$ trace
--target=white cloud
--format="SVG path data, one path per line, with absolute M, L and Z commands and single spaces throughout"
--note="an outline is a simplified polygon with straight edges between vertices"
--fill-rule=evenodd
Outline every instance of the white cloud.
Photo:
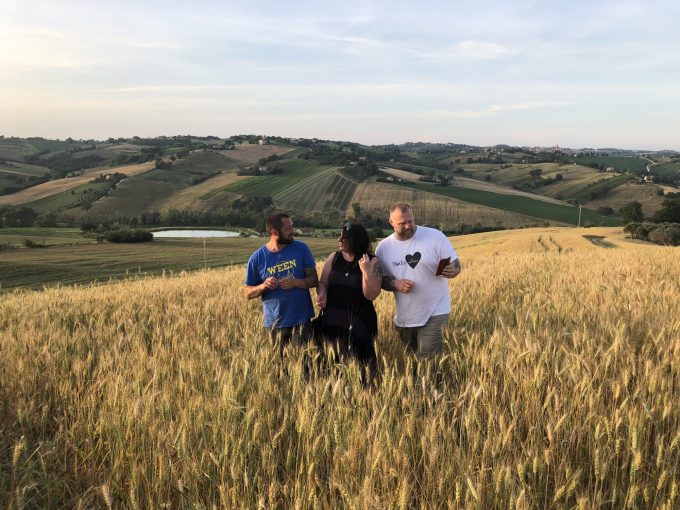
M 470 40 L 466 40 L 453 45 L 452 50 L 453 54 L 466 58 L 475 59 L 497 59 L 506 56 L 511 52 L 506 48 L 498 44 L 494 43 Z
M 521 103 L 502 105 L 492 105 L 489 109 L 490 112 L 520 111 L 526 110 L 549 109 L 554 109 L 565 108 L 574 104 L 572 101 L 544 101 L 542 102 L 535 102 Z

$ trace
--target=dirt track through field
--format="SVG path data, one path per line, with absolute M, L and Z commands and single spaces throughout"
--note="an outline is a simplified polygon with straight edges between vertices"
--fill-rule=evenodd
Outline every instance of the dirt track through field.
M 106 174 L 121 173 L 130 176 L 137 175 L 150 170 L 154 168 L 155 162 L 146 162 L 139 164 L 122 166 L 120 167 L 99 167 L 86 170 L 82 175 L 50 181 L 26 189 L 9 195 L 0 196 L 0 205 L 18 205 L 33 202 L 52 195 L 66 191 L 87 183 L 100 174 Z

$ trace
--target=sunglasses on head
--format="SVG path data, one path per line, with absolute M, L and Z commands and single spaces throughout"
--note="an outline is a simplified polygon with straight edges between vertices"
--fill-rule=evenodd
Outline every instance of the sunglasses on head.
M 344 224 L 343 229 L 346 231 L 350 231 L 352 227 L 352 226 L 349 222 Z

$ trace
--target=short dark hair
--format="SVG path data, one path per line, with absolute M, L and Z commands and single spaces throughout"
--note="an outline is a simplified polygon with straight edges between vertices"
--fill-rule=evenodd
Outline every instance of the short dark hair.
M 341 238 L 347 241 L 347 250 L 354 254 L 355 258 L 360 258 L 366 253 L 372 252 L 372 248 L 369 234 L 361 224 L 357 223 L 347 223 L 342 227 Z
M 281 234 L 282 227 L 282 223 L 283 218 L 291 218 L 288 214 L 280 212 L 278 213 L 274 213 L 270 214 L 266 221 L 266 225 L 267 233 L 271 234 L 271 230 L 275 230 Z

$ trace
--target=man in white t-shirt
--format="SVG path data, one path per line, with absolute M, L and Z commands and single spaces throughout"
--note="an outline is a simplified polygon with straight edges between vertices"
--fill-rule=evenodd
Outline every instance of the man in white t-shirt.
M 397 310 L 395 322 L 400 338 L 422 358 L 441 353 L 443 332 L 447 324 L 451 308 L 448 284 L 448 279 L 456 277 L 462 271 L 455 249 L 440 230 L 416 225 L 411 205 L 404 203 L 398 203 L 391 206 L 389 221 L 395 232 L 380 242 L 377 247 L 376 254 L 380 259 L 383 270 L 383 289 L 393 291 L 395 297 Z

